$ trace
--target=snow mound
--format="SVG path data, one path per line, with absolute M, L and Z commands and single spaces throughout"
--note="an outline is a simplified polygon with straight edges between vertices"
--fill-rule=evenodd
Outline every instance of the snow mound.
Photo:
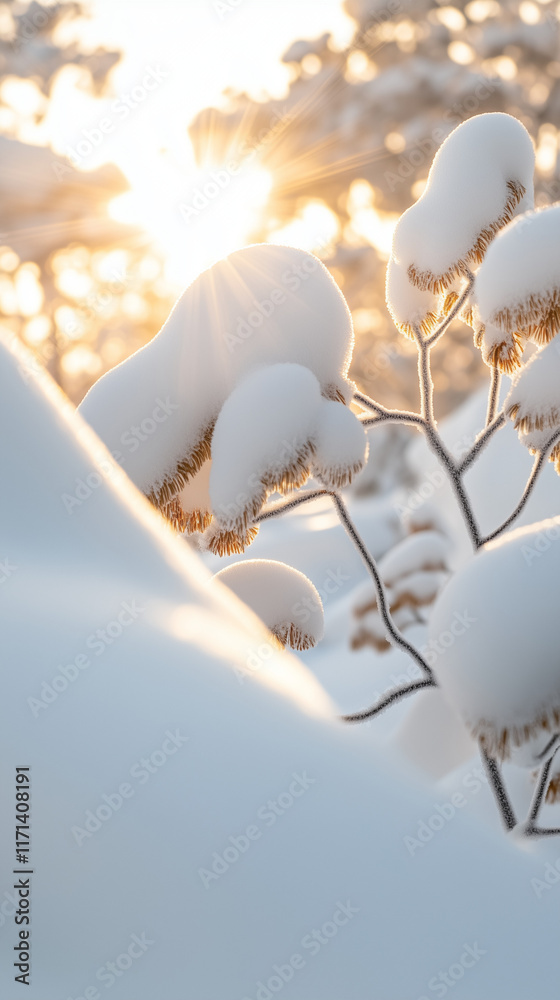
M 490 753 L 505 760 L 512 750 L 544 732 L 549 738 L 554 726 L 560 726 L 560 672 L 557 635 L 557 597 L 560 584 L 560 518 L 553 518 L 512 532 L 485 547 L 452 577 L 437 601 L 430 620 L 430 636 L 439 642 L 441 652 L 434 667 L 438 683 L 473 735 L 481 739 Z M 462 616 L 461 627 L 450 630 L 458 611 Z
M 99 379 L 83 400 L 79 409 L 136 485 L 156 503 L 165 507 L 210 457 L 213 426 L 224 403 L 239 381 L 258 366 L 283 362 L 299 363 L 314 372 L 325 398 L 349 401 L 353 390 L 346 378 L 353 348 L 352 320 L 344 298 L 325 266 L 311 254 L 285 246 L 253 245 L 231 254 L 201 274 L 179 298 L 163 328 L 151 342 Z
M 504 113 L 490 113 L 476 116 L 459 125 L 446 139 L 435 156 L 424 192 L 416 203 L 403 214 L 395 229 L 392 254 L 418 288 L 439 292 L 445 289 L 472 264 L 480 263 L 492 238 L 513 216 L 533 206 L 534 149 L 529 133 L 517 119 Z
M 259 559 L 233 564 L 220 571 L 214 578 L 224 584 L 255 612 L 283 646 L 287 645 L 298 650 L 312 648 L 324 637 L 324 619 L 322 602 L 317 590 L 304 574 L 281 562 Z
M 476 297 L 483 322 L 493 324 L 506 333 L 520 333 L 541 346 L 548 343 L 560 330 L 560 206 L 553 206 L 525 214 L 508 225 L 492 244 L 476 278 Z
M 8 527 L 2 548 L 0 710 L 0 897 L 0 994 L 14 996 L 14 798 L 14 767 L 32 767 L 33 964 L 29 1000 L 93 997 L 111 987 L 111 1000 L 242 998 L 278 991 L 280 969 L 292 1000 L 382 1000 L 423 995 L 435 969 L 452 967 L 476 940 L 481 958 L 468 973 L 473 995 L 500 998 L 532 995 L 538 981 L 541 1000 L 557 1000 L 555 891 L 540 899 L 530 890 L 531 877 L 542 876 L 543 854 L 520 851 L 461 811 L 411 857 L 419 824 L 434 815 L 434 792 L 394 766 L 361 730 L 339 724 L 321 687 L 295 658 L 270 647 L 268 630 L 227 588 L 213 587 L 198 558 L 161 521 L 46 376 L 38 380 L 25 361 L 0 346 L 0 422 L 11 430 L 0 438 L 3 481 L 0 516 Z M 387 901 L 404 899 L 407 905 L 388 908 Z M 70 509 L 63 498 L 78 493 Z

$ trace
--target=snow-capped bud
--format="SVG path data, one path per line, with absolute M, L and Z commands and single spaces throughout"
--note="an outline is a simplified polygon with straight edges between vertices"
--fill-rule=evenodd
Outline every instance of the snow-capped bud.
M 505 402 L 505 413 L 513 421 L 521 442 L 532 452 L 541 451 L 560 427 L 560 337 L 536 353 L 518 374 L 509 392 Z M 557 463 L 557 472 L 560 461 L 560 440 L 552 450 L 549 459 Z
M 447 138 L 435 156 L 424 192 L 416 203 L 400 219 L 395 230 L 392 253 L 412 282 L 422 289 L 438 293 L 447 289 L 457 276 L 465 275 L 467 267 L 480 263 L 495 234 L 516 214 L 533 206 L 534 149 L 528 132 L 517 119 L 502 113 L 490 113 L 472 117 L 457 127 Z
M 347 378 L 353 347 L 352 321 L 345 299 L 324 265 L 310 253 L 290 247 L 266 244 L 246 247 L 229 255 L 201 274 L 183 293 L 160 332 L 143 348 L 99 379 L 79 406 L 82 414 L 111 451 L 120 453 L 129 478 L 157 505 L 165 509 L 210 457 L 213 426 L 224 403 L 238 383 L 258 366 L 287 362 L 303 365 L 313 372 L 325 397 L 349 403 L 354 388 Z
M 496 326 L 505 334 L 523 336 L 539 346 L 549 343 L 560 330 L 560 205 L 529 212 L 508 225 L 492 244 L 476 278 L 476 295 L 482 322 Z
M 522 363 L 522 357 L 524 346 L 524 342 L 520 336 L 512 332 L 508 333 L 491 324 L 479 326 L 475 338 L 475 344 L 480 348 L 483 360 L 489 367 L 496 367 L 503 373 L 511 376 L 519 369 Z
M 304 574 L 280 562 L 269 560 L 248 560 L 227 567 L 219 572 L 214 578 L 227 586 L 246 604 L 255 612 L 281 644 L 299 650 L 311 648 L 322 639 L 324 632 L 324 619 L 322 603 L 318 591 Z
M 226 401 L 216 423 L 212 445 L 212 466 L 210 476 L 210 496 L 215 521 L 205 537 L 206 544 L 214 552 L 242 551 L 249 539 L 248 531 L 269 495 L 275 492 L 286 493 L 303 486 L 310 474 L 310 467 L 314 452 L 313 439 L 319 413 L 324 402 L 317 379 L 307 368 L 292 364 L 279 364 L 260 369 L 241 382 Z M 331 406 L 343 408 L 340 403 L 330 403 Z
M 473 736 L 480 739 L 489 754 L 501 759 L 509 758 L 513 749 L 543 736 L 551 737 L 560 726 L 560 667 L 557 636 L 557 608 L 560 577 L 560 516 L 510 532 L 486 546 L 453 576 L 438 598 L 430 619 L 430 638 L 438 647 L 438 656 L 434 666 L 437 681 L 444 695 L 459 713 Z
M 438 297 L 429 291 L 422 290 L 411 282 L 404 267 L 391 257 L 387 265 L 386 280 L 386 302 L 394 323 L 400 332 L 413 340 L 415 326 L 425 335 L 429 334 L 437 325 L 438 315 Z
M 358 473 L 362 471 L 367 460 L 368 450 L 368 442 L 365 429 L 356 415 L 349 409 L 338 403 L 323 400 L 319 410 L 316 430 L 313 437 L 313 450 L 312 469 L 313 475 L 329 488 L 338 489 L 347 486 Z

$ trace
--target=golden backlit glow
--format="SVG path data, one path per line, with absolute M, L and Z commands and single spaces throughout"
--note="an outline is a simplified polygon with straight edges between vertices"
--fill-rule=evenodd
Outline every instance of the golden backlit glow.
M 252 230 L 259 222 L 272 186 L 272 179 L 269 173 L 261 167 L 253 165 L 243 167 L 235 177 L 220 165 L 197 172 L 186 187 L 181 177 L 170 178 L 163 191 L 154 191 L 154 175 L 152 169 L 143 170 L 140 163 L 133 168 L 132 190 L 114 199 L 109 206 L 110 215 L 119 221 L 142 226 L 154 239 L 159 250 L 167 260 L 167 278 L 176 286 L 183 286 L 193 280 L 202 269 L 246 243 Z M 162 209 L 162 195 L 168 200 L 167 210 Z M 169 201 L 173 205 L 174 211 L 169 212 Z
M 322 256 L 326 254 L 331 244 L 339 237 L 339 223 L 336 215 L 326 204 L 320 201 L 309 201 L 294 220 L 284 227 L 269 233 L 269 242 L 284 244 L 315 253 Z

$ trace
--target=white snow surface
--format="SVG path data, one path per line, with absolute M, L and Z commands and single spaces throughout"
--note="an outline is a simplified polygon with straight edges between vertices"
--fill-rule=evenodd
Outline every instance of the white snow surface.
M 321 599 L 315 587 L 305 575 L 292 567 L 278 561 L 257 559 L 235 563 L 221 570 L 214 578 L 227 586 L 259 617 L 270 630 L 293 626 L 302 632 L 315 644 L 324 637 L 324 617 Z
M 513 310 L 524 305 L 531 295 L 537 300 L 542 296 L 555 291 L 560 293 L 560 204 L 524 214 L 509 223 L 492 242 L 476 276 L 475 289 L 478 307 L 482 320 L 486 323 L 496 322 L 497 314 L 506 309 Z
M 435 640 L 445 635 L 452 638 L 440 641 L 440 651 L 433 669 L 443 692 L 471 729 L 483 722 L 500 730 L 532 724 L 540 714 L 560 705 L 560 668 L 558 658 L 557 607 L 560 584 L 560 516 L 512 531 L 486 546 L 452 577 L 436 602 L 430 621 L 430 637 Z M 450 630 L 458 612 L 463 616 L 460 629 Z
M 325 392 L 333 385 L 348 400 L 352 394 L 346 379 L 353 347 L 353 331 L 351 317 L 343 295 L 323 264 L 313 255 L 291 247 L 268 245 L 253 245 L 232 253 L 201 274 L 182 294 L 163 327 L 153 340 L 104 376 L 90 389 L 80 406 L 80 411 L 139 488 L 147 493 L 173 473 L 179 461 L 188 457 L 217 416 L 226 399 L 243 376 L 263 365 L 284 362 L 299 363 L 313 371 Z
M 551 849 L 545 843 L 524 851 L 507 841 L 498 826 L 485 828 L 467 807 L 412 853 L 406 843 L 433 814 L 441 795 L 404 765 L 392 765 L 386 746 L 373 743 L 366 729 L 342 727 L 321 687 L 295 658 L 279 651 L 241 683 L 238 674 L 268 637 L 261 624 L 226 588 L 208 587 L 208 574 L 186 544 L 171 534 L 46 377 L 39 380 L 27 363 L 0 346 L 0 420 L 9 431 L 0 442 L 5 489 L 0 492 L 1 523 L 7 526 L 1 556 L 14 568 L 1 585 L 2 653 L 0 715 L 0 858 L 0 991 L 13 996 L 13 796 L 15 766 L 32 766 L 33 970 L 29 1000 L 58 1000 L 103 994 L 109 980 L 113 1000 L 165 1000 L 255 999 L 296 953 L 302 958 L 281 994 L 294 1000 L 381 1000 L 430 995 L 430 981 L 478 946 L 479 958 L 453 990 L 459 1000 L 530 998 L 557 1000 L 555 890 L 536 896 L 530 879 L 541 877 Z M 145 935 L 147 949 L 119 976 L 109 979 L 108 965 L 126 954 L 134 935 Z M 83 498 L 69 510 L 62 497 L 77 490 Z M 35 715 L 27 700 L 40 698 L 50 695 Z M 317 532 L 318 556 L 325 555 L 325 532 Z M 338 647 L 334 649 L 338 674 L 345 674 Z
M 447 137 L 434 158 L 425 190 L 417 202 L 403 214 L 395 229 L 392 253 L 405 272 L 412 264 L 420 272 L 443 275 L 466 259 L 482 232 L 500 219 L 509 196 L 507 181 L 518 182 L 525 187 L 525 195 L 515 211 L 517 215 L 533 206 L 534 149 L 529 133 L 515 117 L 501 113 L 490 113 L 475 116 L 462 123 Z

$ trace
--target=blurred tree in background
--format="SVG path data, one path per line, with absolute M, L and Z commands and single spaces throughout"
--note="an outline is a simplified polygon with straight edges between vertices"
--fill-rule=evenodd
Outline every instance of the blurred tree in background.
M 111 164 L 88 172 L 75 169 L 70 161 L 57 157 L 45 146 L 28 139 L 45 116 L 52 91 L 61 73 L 75 66 L 76 85 L 98 97 L 108 88 L 108 76 L 120 54 L 103 50 L 83 54 L 77 45 L 61 45 L 55 40 L 59 27 L 84 15 L 80 4 L 69 2 L 27 5 L 11 1 L 0 5 L 0 277 L 0 322 L 31 347 L 72 399 L 78 402 L 94 379 L 139 347 L 158 329 L 169 307 L 168 293 L 157 288 L 160 262 L 149 250 L 146 234 L 110 219 L 106 211 L 110 201 L 129 187 L 122 173 Z
M 207 109 L 191 124 L 191 135 L 200 165 L 261 163 L 272 175 L 273 186 L 263 224 L 253 235 L 255 240 L 306 238 L 302 244 L 322 257 L 343 290 L 353 312 L 357 338 L 353 375 L 363 389 L 391 405 L 409 406 L 416 397 L 416 348 L 395 332 L 384 304 L 385 268 L 394 220 L 421 194 L 434 153 L 448 133 L 465 119 L 482 112 L 505 111 L 519 117 L 537 143 L 537 202 L 544 205 L 560 198 L 558 147 L 560 104 L 559 4 L 526 0 L 474 0 L 468 3 L 440 4 L 425 0 L 346 0 L 344 7 L 357 24 L 353 41 L 345 51 L 337 51 L 329 34 L 311 42 L 295 42 L 283 57 L 292 74 L 287 98 L 260 104 L 243 94 L 230 94 L 226 110 Z M 457 323 L 434 363 L 436 387 L 440 394 L 440 415 L 454 407 L 484 375 L 469 329 Z

